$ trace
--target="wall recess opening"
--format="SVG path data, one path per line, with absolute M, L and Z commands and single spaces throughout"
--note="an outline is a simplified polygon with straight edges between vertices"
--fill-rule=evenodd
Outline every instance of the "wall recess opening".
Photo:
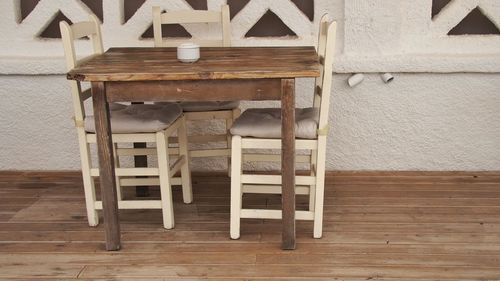
M 299 9 L 300 10 L 308 17 L 310 21 L 313 21 L 314 19 L 314 1 L 312 0 L 291 0 Z
M 268 10 L 255 24 L 246 34 L 245 37 L 283 37 L 288 36 L 297 37 L 296 33 L 292 30 L 274 13 L 270 10 Z
M 124 1 L 123 8 L 124 9 L 123 14 L 123 22 L 121 23 L 126 23 L 137 11 L 146 1 L 147 0 L 122 0 Z M 198 10 L 207 10 L 208 8 L 207 0 L 186 0 L 186 1 L 193 9 Z M 148 37 L 143 37 L 146 38 L 150 38 Z
M 432 13 L 432 18 L 433 18 L 440 13 L 442 9 L 448 5 L 452 0 L 433 0 L 432 5 L 432 10 L 431 15 Z
M 80 0 L 99 18 L 102 23 L 104 19 L 103 16 L 103 0 Z
M 23 21 L 33 10 L 40 1 L 41 0 L 20 0 L 19 2 L 19 6 L 21 18 L 20 17 L 19 23 Z
M 235 17 L 250 1 L 251 0 L 227 0 L 227 4 L 229 5 L 230 9 L 230 15 L 231 19 Z
M 477 7 L 469 13 L 460 23 L 449 31 L 448 35 L 500 35 L 500 31 L 498 27 L 481 11 L 479 7 Z
M 123 15 L 123 23 L 126 23 L 136 12 L 145 2 L 147 0 L 123 0 L 123 10 L 124 8 Z
M 186 0 L 191 7 L 196 10 L 207 10 L 208 8 L 207 0 Z
M 59 11 L 47 26 L 42 30 L 38 36 L 40 38 L 52 39 L 61 38 L 61 35 L 59 26 L 59 22 L 61 21 L 65 21 L 69 24 L 71 25 L 72 21 L 67 17 L 60 11 Z

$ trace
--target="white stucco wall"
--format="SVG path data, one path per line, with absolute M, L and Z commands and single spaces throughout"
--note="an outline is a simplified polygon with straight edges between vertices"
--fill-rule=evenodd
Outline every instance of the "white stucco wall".
M 455 0 L 433 22 L 430 18 L 430 0 L 417 1 L 357 0 L 315 0 L 315 21 L 311 22 L 287 0 L 272 1 L 252 0 L 249 5 L 232 20 L 234 45 L 311 45 L 315 43 L 317 22 L 324 12 L 329 12 L 340 24 L 335 66 L 334 87 L 332 92 L 331 127 L 328 144 L 327 169 L 335 170 L 500 170 L 500 36 L 469 36 L 449 38 L 446 34 L 446 28 L 466 16 L 466 11 L 480 5 L 493 22 L 500 26 L 500 6 L 497 0 Z M 78 0 L 42 0 L 34 12 L 21 23 L 17 23 L 16 0 L 0 1 L 0 32 L 6 35 L 0 39 L 0 170 L 79 170 L 79 157 L 75 132 L 71 118 L 72 110 L 68 85 L 63 75 L 62 49 L 58 40 L 34 40 L 34 36 L 59 8 L 74 21 L 84 20 L 88 11 Z M 120 23 L 119 1 L 104 0 L 104 20 L 103 30 L 106 46 L 152 46 L 151 41 L 140 41 L 136 39 L 150 24 L 150 6 L 159 4 L 171 9 L 188 7 L 183 0 L 168 1 L 150 0 L 125 26 Z M 270 39 L 242 38 L 267 9 L 271 9 L 300 36 L 296 39 Z M 298 83 L 298 106 L 308 106 L 311 98 L 311 81 L 301 79 Z M 349 88 L 346 83 L 349 73 L 367 72 L 365 81 L 355 88 Z M 195 161 L 194 169 L 200 170 L 206 167 L 222 168 L 225 161 L 205 160 L 212 163 Z M 391 84 L 383 84 L 378 72 L 392 71 L 396 79 Z M 224 0 L 208 0 L 209 8 L 214 9 Z M 245 102 L 244 107 L 253 105 Z M 194 35 L 198 30 L 190 30 Z

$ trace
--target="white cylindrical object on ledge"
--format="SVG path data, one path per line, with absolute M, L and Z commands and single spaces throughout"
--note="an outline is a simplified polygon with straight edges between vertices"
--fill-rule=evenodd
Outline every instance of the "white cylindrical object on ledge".
M 364 75 L 359 73 L 351 76 L 348 80 L 348 84 L 350 87 L 354 87 L 359 84 L 364 80 Z
M 381 79 L 386 83 L 389 83 L 393 81 L 394 80 L 394 76 L 390 73 L 385 73 L 381 75 Z
M 200 57 L 200 46 L 194 43 L 183 43 L 177 47 L 177 59 L 182 62 L 188 63 L 192 63 L 197 61 Z

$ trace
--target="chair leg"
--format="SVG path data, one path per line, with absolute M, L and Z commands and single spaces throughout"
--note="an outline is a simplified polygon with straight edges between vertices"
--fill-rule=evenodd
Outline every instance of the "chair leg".
M 315 208 L 316 190 L 316 186 L 314 185 L 310 185 L 309 188 L 309 211 L 311 211 L 313 212 Z
M 233 119 L 232 118 L 228 118 L 227 120 L 226 118 L 226 130 L 227 138 L 226 147 L 229 149 L 231 149 L 231 135 L 229 131 L 233 123 Z M 231 157 L 227 157 L 227 169 L 228 177 L 231 177 Z
M 163 216 L 163 220 L 164 228 L 168 229 L 172 229 L 175 225 L 174 218 L 173 201 L 172 196 L 172 191 L 169 173 L 170 171 L 168 149 L 168 143 L 167 136 L 162 132 L 157 132 L 156 135 L 156 141 L 158 158 L 159 174 L 161 201 Z
M 314 185 L 310 185 L 309 204 L 309 211 L 314 211 L 315 199 L 316 186 Z M 317 150 L 311 150 L 311 154 L 310 169 L 311 171 L 310 175 L 313 176 L 314 176 L 315 171 L 317 164 Z
M 85 134 L 79 132 L 80 152 L 81 158 L 82 174 L 84 189 L 86 207 L 88 222 L 89 226 L 97 226 L 99 223 L 99 218 L 96 208 L 95 210 L 96 194 L 94 180 L 90 174 L 91 164 L 90 149 L 89 145 L 86 141 Z
M 119 176 L 115 176 L 116 180 L 117 198 L 118 201 L 123 201 L 122 190 L 120 183 L 120 178 Z M 120 168 L 119 157 L 117 153 L 118 145 L 119 144 L 115 143 L 113 145 L 113 152 L 114 158 L 115 168 Z
M 232 140 L 231 139 L 231 135 L 229 131 L 232 126 L 234 122 L 241 114 L 241 110 L 238 108 L 232 110 L 232 118 L 230 119 L 226 119 L 226 123 L 227 141 L 227 148 L 230 149 L 231 149 L 231 144 Z M 227 159 L 228 175 L 230 178 L 231 176 L 231 157 L 228 157 Z
M 230 225 L 230 235 L 231 239 L 240 239 L 240 214 L 242 207 L 242 185 L 241 181 L 242 167 L 242 157 L 241 136 L 232 136 L 231 171 L 231 196 Z
M 320 136 L 318 139 L 318 149 L 316 152 L 317 156 L 316 159 L 316 180 L 315 193 L 314 216 L 314 229 L 313 238 L 322 238 L 323 214 L 324 195 L 325 177 L 325 168 L 326 146 L 326 137 Z
M 191 174 L 189 165 L 190 159 L 189 160 L 188 144 L 186 124 L 186 120 L 184 116 L 181 119 L 181 124 L 178 130 L 179 153 L 179 157 L 184 156 L 186 160 L 184 165 L 181 168 L 181 178 L 183 194 L 183 202 L 187 204 L 192 203 L 193 199 L 192 185 L 191 178 Z

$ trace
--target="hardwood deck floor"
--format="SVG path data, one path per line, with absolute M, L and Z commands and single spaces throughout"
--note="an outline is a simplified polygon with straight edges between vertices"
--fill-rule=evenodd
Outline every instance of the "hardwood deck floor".
M 500 173 L 332 173 L 327 177 L 324 237 L 318 240 L 312 239 L 312 222 L 297 222 L 298 245 L 295 251 L 280 251 L 280 221 L 256 220 L 243 220 L 241 240 L 235 241 L 229 240 L 229 180 L 224 176 L 194 176 L 194 204 L 183 205 L 179 190 L 174 191 L 176 228 L 168 231 L 162 228 L 160 210 L 121 210 L 123 250 L 116 252 L 104 252 L 102 225 L 96 228 L 87 227 L 82 184 L 78 173 L 28 173 L 0 172 L 0 279 L 46 280 L 95 279 L 162 280 L 368 280 L 500 280 Z M 257 195 L 245 197 L 245 204 L 279 208 L 280 196 Z M 298 197 L 299 208 L 305 207 L 307 199 Z

